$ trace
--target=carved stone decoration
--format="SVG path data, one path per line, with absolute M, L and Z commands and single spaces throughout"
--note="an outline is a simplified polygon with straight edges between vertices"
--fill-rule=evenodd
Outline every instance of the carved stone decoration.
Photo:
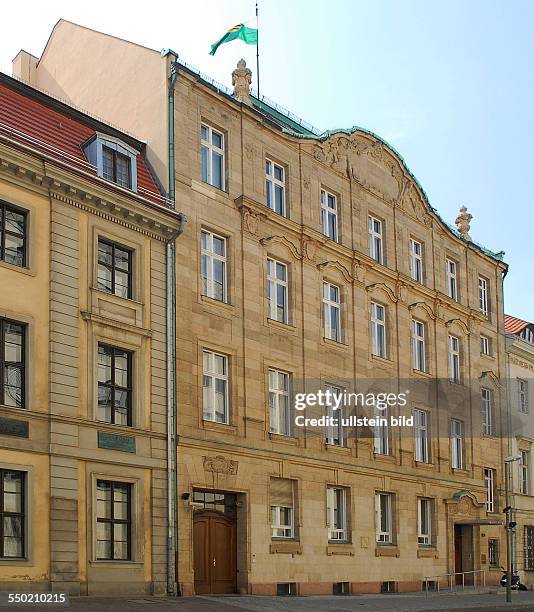
M 237 68 L 232 73 L 232 84 L 234 88 L 233 96 L 238 100 L 251 106 L 250 89 L 252 77 L 252 71 L 246 67 L 246 63 L 244 59 L 238 61 Z
M 435 313 L 432 307 L 426 303 L 421 301 L 419 302 L 415 302 L 409 305 L 409 309 L 411 312 L 417 309 L 421 309 L 421 310 L 425 311 L 431 320 L 435 320 L 437 318 Z
M 361 263 L 361 262 L 357 261 L 353 263 L 352 277 L 358 282 L 363 284 L 365 281 L 366 266 Z
M 471 242 L 471 238 L 469 234 L 470 227 L 470 223 L 473 218 L 471 214 L 467 212 L 467 208 L 464 206 L 462 206 L 459 214 L 455 221 L 458 231 L 462 238 Z
M 340 262 L 331 260 L 332 261 L 325 261 L 318 264 L 317 268 L 321 271 L 326 268 L 330 268 L 338 271 L 342 275 L 346 282 L 350 284 L 353 279 L 350 273 L 345 266 L 343 266 Z
M 400 281 L 397 281 L 396 286 L 396 296 L 398 300 L 402 303 L 406 303 L 408 293 L 408 289 L 406 285 Z
M 303 186 L 305 190 L 309 190 L 311 182 L 309 177 L 304 177 L 302 180 Z
M 302 256 L 312 262 L 314 262 L 318 251 L 322 244 L 322 243 L 312 238 L 308 237 L 303 237 L 301 244 Z
M 293 258 L 297 260 L 301 260 L 303 256 L 299 251 L 295 244 L 284 236 L 276 235 L 271 235 L 273 236 L 268 236 L 261 239 L 260 242 L 264 247 L 271 244 L 280 244 L 284 246 L 293 257 Z
M 248 160 L 252 160 L 253 159 L 255 155 L 255 151 L 254 146 L 252 143 L 247 143 L 244 148 L 245 150 L 245 155 Z
M 245 232 L 250 234 L 257 237 L 258 232 L 258 228 L 261 215 L 254 211 L 248 207 L 244 205 L 240 207 L 242 217 L 243 229 Z
M 236 475 L 238 468 L 238 461 L 228 459 L 223 456 L 220 455 L 216 456 L 203 456 L 203 466 L 205 471 L 219 474 Z

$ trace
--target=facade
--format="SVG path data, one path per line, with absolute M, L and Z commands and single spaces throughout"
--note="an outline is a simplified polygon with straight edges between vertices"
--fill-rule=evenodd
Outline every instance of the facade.
M 506 314 L 505 319 L 508 390 L 509 417 L 511 425 L 510 448 L 509 454 L 517 460 L 512 463 L 511 476 L 512 501 L 511 505 L 514 509 L 514 520 L 517 524 L 513 541 L 514 547 L 514 565 L 521 574 L 522 581 L 531 588 L 534 581 L 534 484 L 532 474 L 532 445 L 534 441 L 533 399 L 534 387 L 534 324 Z
M 0 74 L 0 373 L 0 585 L 2 590 L 65 590 L 73 594 L 165 592 L 167 524 L 165 365 L 165 243 L 176 238 L 181 226 L 180 217 L 169 208 L 144 158 L 143 143 L 12 78 Z
M 497 583 L 504 544 L 502 521 L 502 465 L 507 452 L 504 334 L 502 281 L 506 268 L 501 257 L 474 244 L 468 235 L 470 215 L 462 209 L 455 231 L 439 217 L 401 157 L 378 136 L 359 129 L 320 134 L 267 102 L 249 95 L 250 72 L 241 62 L 233 74 L 235 97 L 178 61 L 172 52 L 160 53 L 60 20 L 39 60 L 21 52 L 14 63 L 18 75 L 115 123 L 153 144 L 148 150 L 166 171 L 171 163 L 160 129 L 174 127 L 174 184 L 177 206 L 188 218 L 187 230 L 177 243 L 177 462 L 178 562 L 176 577 L 181 594 L 244 592 L 259 594 L 404 591 L 421 590 L 425 579 L 434 584 L 438 573 L 486 571 L 486 583 Z M 361 387 L 398 392 L 408 385 L 414 388 L 407 410 L 417 427 L 355 435 L 343 428 L 303 433 L 294 427 L 293 390 L 315 391 L 318 384 L 341 391 Z M 174 92 L 173 125 L 166 122 L 169 91 Z M 100 72 L 103 64 L 116 66 L 112 78 Z M 154 86 L 140 88 L 136 74 Z

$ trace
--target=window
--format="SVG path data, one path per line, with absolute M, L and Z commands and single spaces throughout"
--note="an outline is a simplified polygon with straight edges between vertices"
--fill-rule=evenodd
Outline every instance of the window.
M 423 275 L 422 244 L 414 239 L 410 239 L 409 247 L 410 253 L 410 275 L 412 279 L 420 283 L 424 282 L 423 281 Z
M 340 300 L 340 287 L 328 282 L 323 282 L 323 314 L 324 334 L 325 338 L 339 342 L 341 342 L 341 318 L 340 313 L 341 309 Z
M 342 420 L 343 416 L 341 407 L 337 409 L 335 408 L 336 404 L 332 400 L 327 403 L 326 410 L 326 415 L 334 423 L 326 425 L 326 443 L 332 445 L 339 446 L 343 446 L 344 442 L 343 427 Z M 330 394 L 331 397 L 339 397 L 343 394 L 343 389 L 332 385 L 325 385 L 325 392 Z
M 486 508 L 487 512 L 495 512 L 495 470 L 490 468 L 484 468 L 484 478 L 486 490 Z
M 322 230 L 323 234 L 330 238 L 331 240 L 338 241 L 338 215 L 337 200 L 336 196 L 321 188 L 321 208 Z
M 480 335 L 480 351 L 482 355 L 491 356 L 491 343 L 490 338 L 484 335 Z
M 455 469 L 463 469 L 463 423 L 460 421 L 452 418 L 450 423 L 451 435 L 451 467 Z
M 294 537 L 294 508 L 295 504 L 294 495 L 294 483 L 291 479 L 277 478 L 272 477 L 270 481 L 271 524 L 272 535 L 272 539 L 281 538 L 289 539 Z
M 328 537 L 329 541 L 348 541 L 347 520 L 347 492 L 345 488 L 329 486 L 327 488 L 327 515 Z
M 393 543 L 392 507 L 392 494 L 386 493 L 376 493 L 375 498 L 376 536 L 377 543 L 384 544 L 389 544 Z
M 449 380 L 454 383 L 460 383 L 460 345 L 459 340 L 456 336 L 449 335 L 448 339 L 449 349 Z
M 0 201 L 0 260 L 18 266 L 22 267 L 26 265 L 26 250 L 27 228 L 27 213 Z
M 426 361 L 425 338 L 425 325 L 424 323 L 414 319 L 412 322 L 412 335 L 413 369 L 418 371 L 425 372 L 426 370 Z
M 269 310 L 269 318 L 284 323 L 288 323 L 288 272 L 287 265 L 274 259 L 268 258 L 267 263 L 268 300 Z
M 374 427 L 374 453 L 381 455 L 389 455 L 389 433 L 387 409 L 381 410 L 375 407 L 374 418 L 377 419 L 377 423 Z
M 204 350 L 203 353 L 203 419 L 208 421 L 229 424 L 228 396 L 228 357 L 225 355 Z
M 266 158 L 266 189 L 267 207 L 273 210 L 277 213 L 286 217 L 285 177 L 285 168 Z
M 6 319 L 0 319 L 0 404 L 5 406 L 16 407 L 25 407 L 25 325 L 17 322 Z
M 432 523 L 433 517 L 432 518 L 433 500 L 426 498 L 418 498 L 418 544 L 424 546 L 428 546 L 432 545 Z
M 386 334 L 385 311 L 385 307 L 373 302 L 371 304 L 371 332 L 372 354 L 379 357 L 386 358 L 387 354 L 386 349 Z
M 132 298 L 132 251 L 107 240 L 98 239 L 98 264 L 97 283 L 98 289 L 121 297 Z
M 489 312 L 488 297 L 488 282 L 484 277 L 479 277 L 478 281 L 479 301 L 479 308 L 482 313 L 487 316 Z
M 131 485 L 126 483 L 97 480 L 96 504 L 97 508 L 96 559 L 101 560 L 131 560 Z
M 25 473 L 6 469 L 0 469 L 0 558 L 23 558 L 25 555 L 25 544 L 24 540 L 25 528 Z
M 98 344 L 98 420 L 119 425 L 132 425 L 132 353 L 119 348 Z
M 103 137 L 98 135 L 84 149 L 88 161 L 96 167 L 98 176 L 107 180 L 111 181 L 124 188 L 137 191 L 137 159 L 138 151 L 119 141 L 110 136 Z
M 517 379 L 518 387 L 518 395 L 519 411 L 525 414 L 529 412 L 528 397 L 528 381 L 521 379 Z
M 107 146 L 102 146 L 103 162 L 103 178 L 111 181 L 125 188 L 131 188 L 131 160 L 129 156 Z
M 449 297 L 458 302 L 458 291 L 457 268 L 457 263 L 450 259 L 446 259 L 446 266 L 447 288 L 447 293 Z
M 201 145 L 202 167 L 202 181 L 222 190 L 225 190 L 224 172 L 225 174 L 224 145 L 224 135 L 210 126 L 203 124 L 201 126 Z
M 534 526 L 525 525 L 525 549 L 524 553 L 525 561 L 525 565 L 524 569 L 528 571 L 534 571 Z
M 482 431 L 483 435 L 494 435 L 493 403 L 492 393 L 490 389 L 482 388 L 481 393 L 482 426 Z
M 519 337 L 527 342 L 531 344 L 534 344 L 534 331 L 531 327 L 527 327 L 519 333 Z
M 499 539 L 489 538 L 488 541 L 488 555 L 489 563 L 490 567 L 500 568 L 500 544 Z
M 384 263 L 383 242 L 383 234 L 382 221 L 379 220 L 372 216 L 368 216 L 368 229 L 369 251 L 370 257 L 382 264 Z
M 526 495 L 530 494 L 530 481 L 529 452 L 525 450 L 520 450 L 519 473 L 519 485 L 520 493 Z
M 270 432 L 286 436 L 290 435 L 290 420 L 289 397 L 289 373 L 274 369 L 269 369 L 269 399 L 270 421 Z
M 424 463 L 429 463 L 429 439 L 428 424 L 429 416 L 427 412 L 419 409 L 414 409 L 414 421 L 415 443 L 415 460 Z
M 223 302 L 227 302 L 227 246 L 225 238 L 205 230 L 201 230 L 201 262 L 202 294 L 206 296 Z

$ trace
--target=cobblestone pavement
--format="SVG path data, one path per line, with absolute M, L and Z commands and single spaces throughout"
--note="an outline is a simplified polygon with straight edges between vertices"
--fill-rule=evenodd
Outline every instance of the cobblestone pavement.
M 0 612 L 28 612 L 35 610 L 41 612 L 266 612 L 331 612 L 404 611 L 433 612 L 437 610 L 472 610 L 492 612 L 507 610 L 530 610 L 534 612 L 534 592 L 513 593 L 512 604 L 505 604 L 503 592 L 484 594 L 425 595 L 421 594 L 301 597 L 217 596 L 203 596 L 173 599 L 149 597 L 115 598 L 82 597 L 70 599 L 70 606 L 45 605 L 41 604 L 21 606 L 0 604 Z

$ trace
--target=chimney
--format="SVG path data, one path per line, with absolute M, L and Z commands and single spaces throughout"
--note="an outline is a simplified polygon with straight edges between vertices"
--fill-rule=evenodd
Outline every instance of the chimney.
M 20 50 L 12 62 L 12 72 L 13 76 L 29 84 L 35 84 L 35 74 L 37 63 L 39 59 L 31 54 L 24 50 Z

